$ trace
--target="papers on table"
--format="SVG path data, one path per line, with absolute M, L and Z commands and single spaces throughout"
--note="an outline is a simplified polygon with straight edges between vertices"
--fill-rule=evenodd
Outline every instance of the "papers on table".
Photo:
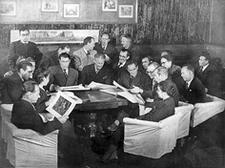
M 85 87 L 80 84 L 81 85 L 69 86 L 60 87 L 61 90 L 64 91 L 70 90 L 71 91 L 79 91 L 86 90 L 90 90 L 90 88 L 89 87 Z
M 74 108 L 76 104 L 78 104 L 82 103 L 82 100 L 76 96 L 71 92 L 64 92 L 58 91 L 53 101 L 46 109 L 48 111 L 52 114 L 57 118 L 64 116 L 68 116 L 72 111 Z
M 104 89 L 117 88 L 115 86 L 106 84 L 99 83 L 92 81 L 88 86 L 88 88 L 93 89 Z

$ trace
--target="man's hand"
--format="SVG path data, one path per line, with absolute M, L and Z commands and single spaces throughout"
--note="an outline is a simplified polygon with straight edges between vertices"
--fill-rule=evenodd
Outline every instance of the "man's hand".
M 57 118 L 63 125 L 69 118 L 69 116 L 64 116 Z
M 142 93 L 143 93 L 143 89 L 140 88 L 136 86 L 134 86 L 131 90 L 130 88 L 130 92 L 135 94 Z

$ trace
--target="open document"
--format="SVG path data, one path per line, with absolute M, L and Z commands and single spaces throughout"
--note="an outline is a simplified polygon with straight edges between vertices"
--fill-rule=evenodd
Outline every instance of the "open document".
M 67 86 L 61 87 L 59 88 L 63 91 L 68 91 L 66 90 L 73 91 L 77 91 L 90 90 L 90 88 L 86 87 L 85 87 L 80 84 L 80 85 L 71 86 Z
M 60 91 L 58 92 L 57 92 L 56 96 L 53 101 L 46 109 L 48 111 L 52 114 L 57 118 L 68 115 L 71 113 L 74 108 L 76 104 L 80 104 L 82 101 L 81 99 L 75 96 L 76 95 L 71 96 L 67 93 L 65 93 Z
M 99 83 L 92 81 L 88 86 L 88 88 L 93 89 L 104 89 L 117 88 L 115 86 L 106 84 Z

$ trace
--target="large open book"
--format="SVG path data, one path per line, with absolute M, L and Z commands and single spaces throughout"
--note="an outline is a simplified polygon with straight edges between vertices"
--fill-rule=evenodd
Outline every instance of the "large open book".
M 78 104 L 82 103 L 82 100 L 76 96 L 71 92 L 64 92 L 58 91 L 53 101 L 46 109 L 48 111 L 52 114 L 57 118 L 67 115 L 67 116 L 71 113 L 74 108 L 76 104 Z
M 144 101 L 140 94 L 134 94 L 129 91 L 130 90 L 118 84 L 117 82 L 113 81 L 114 86 L 118 88 L 119 88 L 119 90 L 114 88 L 101 90 L 102 91 L 110 94 L 117 95 L 121 96 L 125 98 L 132 103 L 135 103 L 144 104 Z
M 88 86 L 88 88 L 93 89 L 104 89 L 117 88 L 113 85 L 111 85 L 99 83 L 92 81 Z

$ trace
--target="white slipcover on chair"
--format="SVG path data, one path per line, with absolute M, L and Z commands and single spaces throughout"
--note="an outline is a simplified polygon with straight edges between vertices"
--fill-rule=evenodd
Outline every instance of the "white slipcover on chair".
M 194 127 L 195 127 L 200 124 L 212 117 L 219 113 L 224 111 L 225 107 L 225 100 L 222 99 L 214 96 L 208 95 L 206 96 L 210 99 L 212 100 L 210 102 L 202 103 L 197 103 L 194 105 L 194 109 L 192 113 L 191 120 L 191 126 Z
M 128 118 L 124 118 L 124 120 L 123 120 L 125 124 L 124 129 L 124 152 L 130 153 L 131 154 L 143 156 L 156 159 L 159 158 L 165 154 L 168 153 L 172 152 L 172 151 L 176 145 L 177 135 L 179 120 L 181 116 L 181 114 L 176 114 L 174 115 L 169 117 L 159 122 L 154 122 L 142 120 Z
M 185 103 L 183 102 L 179 102 L 179 106 L 175 108 L 175 114 L 181 114 L 181 116 L 179 122 L 177 137 L 177 139 L 179 139 L 185 137 L 189 135 L 190 124 L 191 114 L 194 107 L 192 104 Z
M 6 126 L 5 121 L 10 121 L 11 117 L 11 113 L 13 105 L 14 104 L 1 104 L 0 107 L 1 123 L 1 135 L 2 139 L 6 142 L 7 133 L 5 128 Z
M 2 136 L 7 144 L 7 152 L 6 156 L 10 163 L 16 168 L 57 168 L 57 151 L 58 135 L 58 131 L 55 131 L 44 136 L 30 129 L 18 129 L 15 125 L 10 122 L 11 116 L 12 104 L 11 107 L 8 105 L 1 105 L 0 107 L 2 119 Z

